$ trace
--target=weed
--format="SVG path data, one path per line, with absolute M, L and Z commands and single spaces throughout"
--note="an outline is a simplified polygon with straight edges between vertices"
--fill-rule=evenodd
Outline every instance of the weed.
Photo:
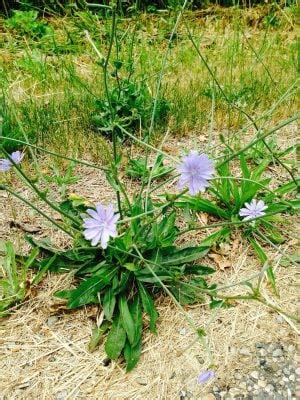
M 30 37 L 33 39 L 38 39 L 52 32 L 50 27 L 47 23 L 38 20 L 38 11 L 29 10 L 31 11 L 14 11 L 13 16 L 7 19 L 5 23 L 7 28 L 11 29 L 15 31 L 20 35 L 25 35 Z
M 141 158 L 137 159 L 130 159 L 127 166 L 126 171 L 127 175 L 133 178 L 148 182 L 151 173 L 152 180 L 160 179 L 170 174 L 172 170 L 172 167 L 164 165 L 164 160 L 163 155 L 159 155 L 156 160 L 152 167 L 148 167 L 145 159 Z
M 30 283 L 28 275 L 28 270 L 35 261 L 39 251 L 37 248 L 33 250 L 29 256 L 23 259 L 16 256 L 12 242 L 6 242 L 0 252 L 0 318 L 9 314 L 9 309 L 14 305 L 25 300 Z

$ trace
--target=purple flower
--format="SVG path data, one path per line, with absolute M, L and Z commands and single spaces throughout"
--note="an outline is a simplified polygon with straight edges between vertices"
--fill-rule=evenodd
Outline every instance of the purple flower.
M 113 205 L 111 204 L 106 207 L 99 203 L 96 206 L 96 210 L 91 209 L 87 209 L 87 213 L 89 214 L 91 218 L 84 218 L 84 223 L 83 225 L 85 229 L 83 233 L 85 238 L 91 241 L 92 246 L 96 246 L 100 241 L 102 249 L 106 249 L 110 237 L 116 237 L 117 233 L 116 224 L 119 218 L 119 214 L 115 214 Z
M 245 207 L 240 209 L 239 214 L 241 216 L 246 218 L 243 219 L 244 221 L 252 219 L 265 215 L 264 209 L 265 210 L 268 208 L 262 200 L 257 201 L 256 199 L 251 199 L 253 200 L 249 203 L 245 202 Z
M 215 375 L 214 371 L 210 370 L 205 370 L 207 371 L 203 371 L 198 377 L 197 382 L 199 384 L 203 384 L 207 382 L 215 377 Z
M 4 158 L 0 159 L 0 172 L 7 172 L 12 166 L 13 168 L 13 163 L 8 159 L 2 159 Z M 14 151 L 10 156 L 10 157 L 14 162 L 16 164 L 20 164 L 25 154 L 19 151 Z
M 191 151 L 187 156 L 183 157 L 183 161 L 177 167 L 180 177 L 178 185 L 180 189 L 188 187 L 190 195 L 195 195 L 200 192 L 204 192 L 206 188 L 209 184 L 208 180 L 212 178 L 214 172 L 213 163 L 206 154 L 199 154 L 195 151 Z

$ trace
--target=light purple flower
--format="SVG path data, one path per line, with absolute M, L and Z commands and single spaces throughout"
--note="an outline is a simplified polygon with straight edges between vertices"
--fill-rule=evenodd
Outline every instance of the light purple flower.
M 203 371 L 198 377 L 197 382 L 199 384 L 203 384 L 207 382 L 215 377 L 215 372 L 211 370 L 205 370 L 207 371 Z
M 96 206 L 96 210 L 91 209 L 87 209 L 87 214 L 89 214 L 91 218 L 84 218 L 84 223 L 83 225 L 85 229 L 83 233 L 85 238 L 91 241 L 92 246 L 96 246 L 100 241 L 102 249 L 106 249 L 110 237 L 117 237 L 117 229 L 116 224 L 119 218 L 119 214 L 114 214 L 114 208 L 112 204 L 110 204 L 106 207 L 99 203 Z
M 199 154 L 195 151 L 191 151 L 187 156 L 183 157 L 183 161 L 177 167 L 180 177 L 178 185 L 180 189 L 188 187 L 190 195 L 195 195 L 200 192 L 204 192 L 209 185 L 208 179 L 211 179 L 214 173 L 213 163 L 206 154 Z
M 5 159 L 1 158 L 0 161 L 0 170 L 1 172 L 5 172 L 9 171 L 12 166 L 13 168 L 13 164 L 9 159 Z M 20 151 L 14 151 L 10 156 L 10 157 L 14 162 L 16 164 L 20 164 L 25 154 Z
M 253 200 L 249 203 L 245 202 L 245 207 L 240 209 L 239 214 L 241 216 L 246 218 L 242 219 L 245 221 L 248 220 L 258 218 L 256 217 L 264 216 L 265 214 L 264 210 L 268 208 L 262 200 L 251 199 Z

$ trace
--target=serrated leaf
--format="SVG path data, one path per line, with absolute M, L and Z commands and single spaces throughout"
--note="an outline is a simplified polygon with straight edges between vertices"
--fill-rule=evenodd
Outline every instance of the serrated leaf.
M 110 359 L 115 360 L 119 357 L 125 345 L 126 339 L 126 332 L 123 326 L 120 315 L 118 314 L 117 314 L 114 319 L 111 329 L 107 337 L 107 339 L 104 347 L 107 355 Z
M 144 311 L 149 315 L 150 319 L 149 328 L 151 332 L 156 333 L 156 322 L 158 317 L 158 313 L 157 312 L 152 298 L 142 283 L 138 282 L 139 292 L 141 298 Z

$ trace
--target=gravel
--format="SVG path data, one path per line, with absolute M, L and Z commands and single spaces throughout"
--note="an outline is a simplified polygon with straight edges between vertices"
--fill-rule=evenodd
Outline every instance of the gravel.
M 212 383 L 212 388 L 208 394 L 202 396 L 200 400 L 232 400 L 296 400 L 300 399 L 300 368 L 297 364 L 298 359 L 296 346 L 290 343 L 257 343 L 254 350 L 244 347 L 240 349 L 241 361 L 245 366 L 245 371 L 249 370 L 249 366 L 253 365 L 252 370 L 246 373 L 242 369 L 233 372 L 232 380 L 230 384 L 221 382 L 216 378 Z M 180 400 L 199 399 L 199 397 L 194 397 L 190 391 L 182 391 L 179 396 Z

